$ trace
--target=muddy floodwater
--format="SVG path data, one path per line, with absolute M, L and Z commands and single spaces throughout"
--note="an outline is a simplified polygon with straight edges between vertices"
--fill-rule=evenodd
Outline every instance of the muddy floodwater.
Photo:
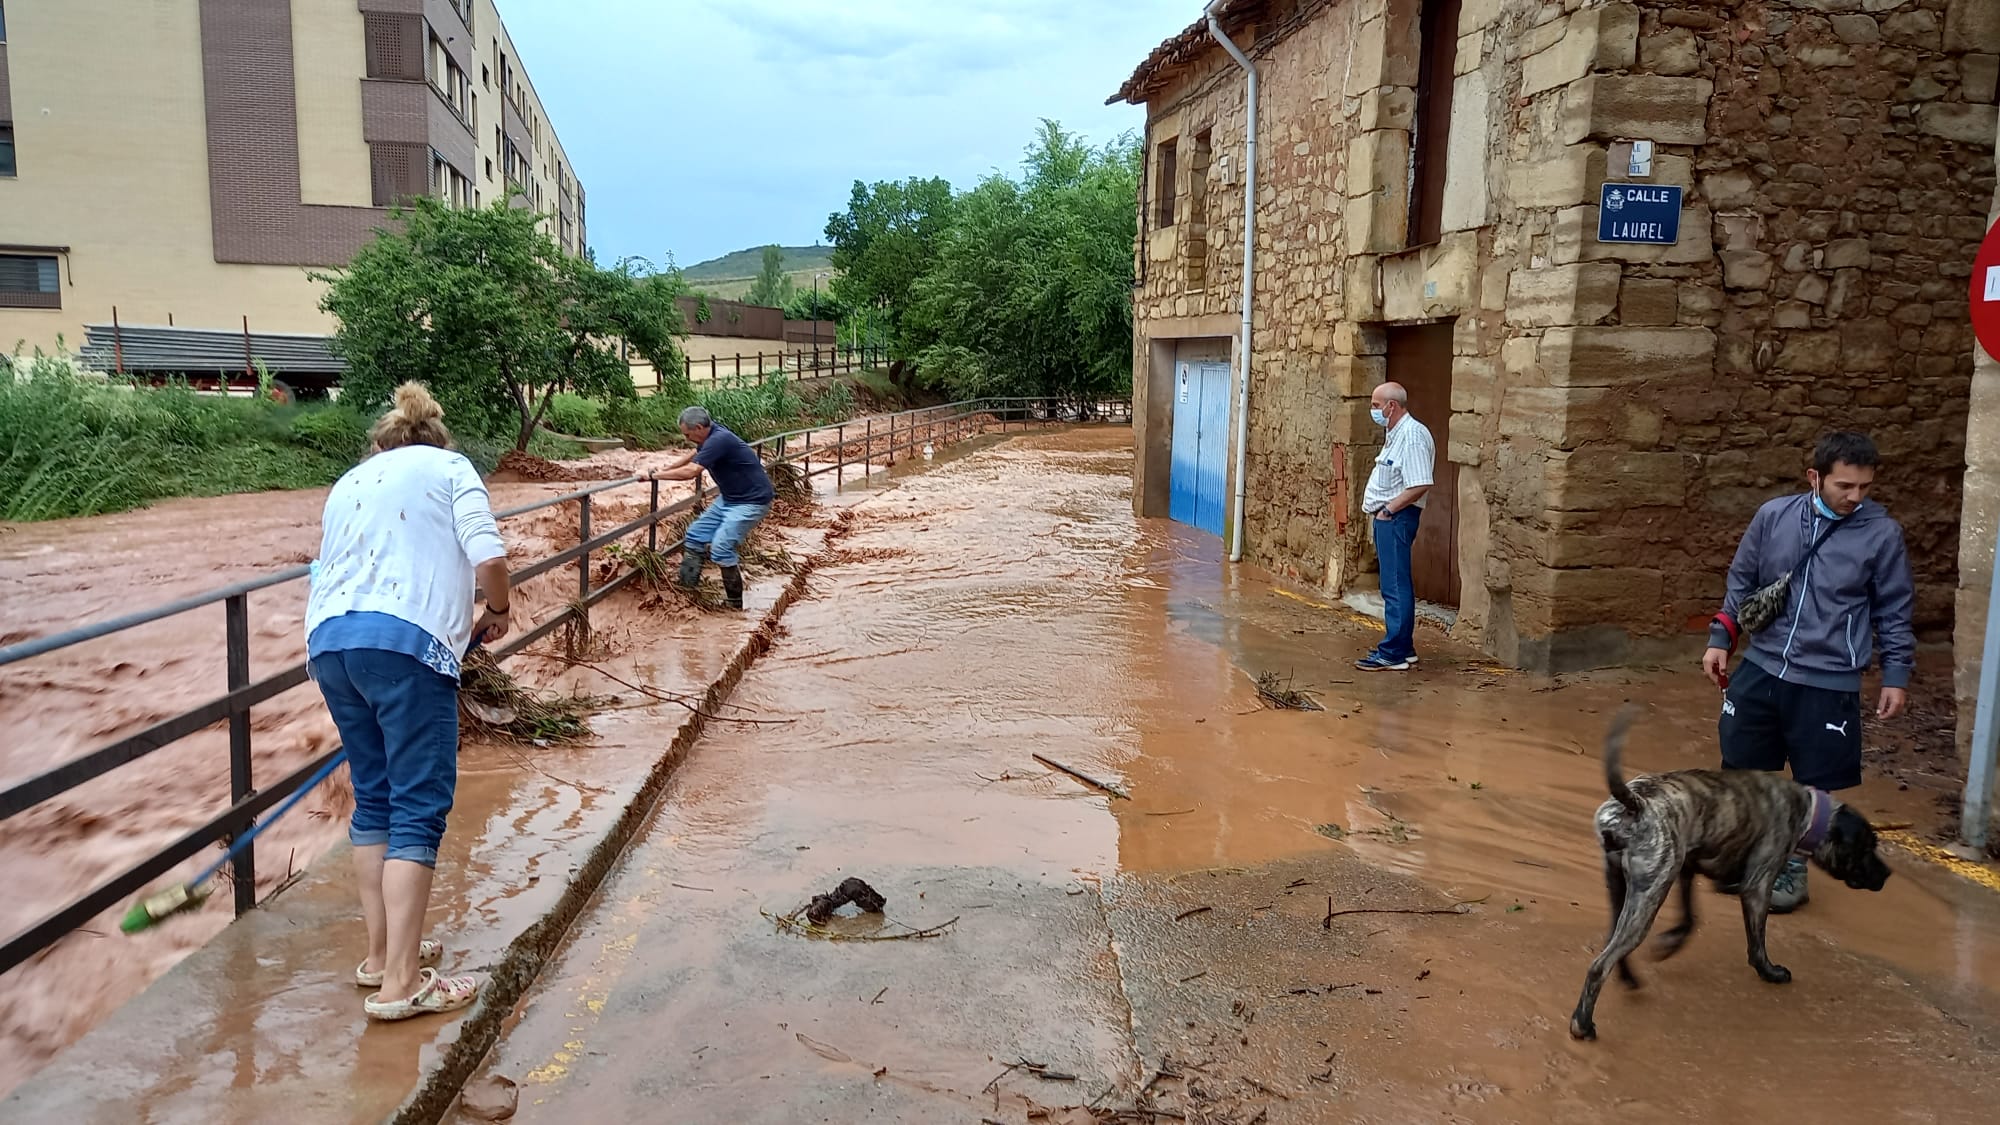
M 468 1100 L 515 1103 L 514 1121 L 859 1122 L 1687 1122 L 1692 1121 L 1989 1122 L 2000 1099 L 2000 894 L 1897 846 L 1884 892 L 1853 892 L 1816 873 L 1808 907 L 1770 922 L 1771 954 L 1795 980 L 1771 987 L 1747 967 L 1737 904 L 1701 887 L 1696 935 L 1673 961 L 1636 958 L 1643 990 L 1606 987 L 1594 1044 L 1570 1041 L 1565 1023 L 1608 919 L 1590 815 L 1606 794 L 1598 754 L 1609 717 L 1627 699 L 1644 707 L 1626 756 L 1631 772 L 1713 765 L 1716 696 L 1693 667 L 1543 679 L 1512 672 L 1425 630 L 1415 671 L 1369 675 L 1351 667 L 1375 636 L 1354 614 L 1227 564 L 1214 536 L 1130 514 L 1131 431 L 1109 427 L 989 439 L 824 497 L 846 523 L 728 704 L 761 724 L 716 722 L 678 765 L 657 807 L 507 1023 Z M 208 1037 L 127 1082 L 92 1121 L 380 1120 L 409 1092 L 447 1021 L 368 1029 L 338 975 L 358 957 L 359 926 L 343 921 L 270 947 L 252 985 L 193 990 L 184 1018 Z M 301 561 L 316 539 L 317 496 L 257 497 L 257 519 L 237 528 L 245 501 L 179 504 L 106 521 L 16 529 L 0 539 L 5 629 L 31 634 Z M 505 748 L 470 747 L 467 773 L 433 915 L 459 969 L 498 953 L 481 930 L 465 949 L 450 928 L 540 907 L 567 868 L 555 838 L 602 825 L 609 794 L 658 753 L 679 716 L 632 709 L 606 718 L 596 742 L 535 759 L 537 773 L 506 772 Z M 5 778 L 16 778 L 212 694 L 220 679 L 220 610 L 201 629 L 160 630 L 50 666 L 0 669 Z M 0 924 L 17 925 L 222 806 L 228 781 L 220 732 L 122 783 L 78 790 L 43 818 L 0 823 L 0 850 L 34 897 Z M 148 943 L 82 934 L 0 983 L 7 1065 L 24 1072 L 227 921 L 218 910 Z M 618 664 L 700 684 L 721 657 L 712 629 L 662 628 L 635 605 L 612 606 Z M 259 768 L 288 769 L 333 737 L 311 694 L 294 692 L 259 716 Z M 272 832 L 259 878 L 281 879 L 287 848 L 313 855 L 341 830 L 335 791 Z M 260 674 L 299 658 L 297 590 L 252 604 Z M 843 914 L 805 933 L 782 920 L 850 876 L 887 896 L 883 915 Z M 1920 820 L 1934 796 L 1877 775 L 1846 797 L 1882 824 Z M 562 548 L 569 512 L 507 527 L 523 554 Z M 1253 682 L 1270 672 L 1320 709 L 1267 709 Z M 542 614 L 571 594 L 573 575 L 524 593 Z M 557 664 L 526 662 L 536 682 L 569 683 Z M 63 1091 L 36 1090 L 34 1105 L 79 1105 Z

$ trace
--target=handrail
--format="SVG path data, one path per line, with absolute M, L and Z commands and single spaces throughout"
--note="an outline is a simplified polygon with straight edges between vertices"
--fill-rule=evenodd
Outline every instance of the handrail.
M 307 667 L 302 661 L 254 683 L 249 674 L 248 594 L 310 575 L 310 566 L 296 566 L 148 609 L 0 649 L 1 666 L 222 602 L 226 607 L 228 691 L 222 696 L 0 790 L 0 821 L 9 818 L 226 719 L 231 735 L 231 805 L 207 822 L 0 944 L 0 974 L 15 967 L 213 843 L 232 840 L 255 824 L 255 818 L 300 788 L 339 748 L 331 749 L 266 789 L 256 789 L 251 776 L 250 708 L 307 682 Z M 803 461 L 807 478 L 830 472 L 844 480 L 848 450 L 857 441 L 869 442 L 863 453 L 872 468 L 878 439 L 888 439 L 887 460 L 893 465 L 897 454 L 965 434 L 964 423 L 984 414 L 1024 412 L 1032 418 L 997 418 L 1003 431 L 1013 424 L 1051 424 L 1065 400 L 1021 397 L 976 399 L 777 434 L 749 443 L 761 449 L 776 446 L 772 462 Z M 573 501 L 578 504 L 579 544 L 524 567 L 513 576 L 522 582 L 575 560 L 580 591 L 576 600 L 492 651 L 496 659 L 506 659 L 569 622 L 589 629 L 589 608 L 633 580 L 638 572 L 628 569 L 594 590 L 590 584 L 591 553 L 643 530 L 650 545 L 668 555 L 682 548 L 679 540 L 661 547 L 654 542 L 660 522 L 695 506 L 703 493 L 662 506 L 655 481 L 646 515 L 595 536 L 590 533 L 591 501 L 594 495 L 640 481 L 632 477 L 596 484 L 495 514 L 505 520 Z M 255 907 L 254 845 L 239 850 L 231 863 L 237 914 Z M 837 440 L 817 446 L 823 464 L 814 469 L 812 436 L 830 431 Z M 1130 401 L 1094 398 L 1091 405 L 1120 404 L 1129 421 Z M 858 426 L 864 432 L 850 439 L 846 431 Z

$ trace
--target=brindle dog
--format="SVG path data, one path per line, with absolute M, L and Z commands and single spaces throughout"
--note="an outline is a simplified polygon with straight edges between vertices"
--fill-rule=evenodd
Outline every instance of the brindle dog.
M 1852 888 L 1879 891 L 1891 872 L 1876 853 L 1876 834 L 1864 816 L 1820 793 L 1777 774 L 1757 771 L 1684 770 L 1624 780 L 1620 766 L 1623 743 L 1637 709 L 1629 704 L 1615 717 L 1605 741 L 1604 770 L 1611 798 L 1598 808 L 1595 819 L 1602 846 L 1613 921 L 1606 946 L 1591 964 L 1569 1027 L 1573 1038 L 1595 1039 L 1593 1013 L 1603 982 L 1614 964 L 1627 987 L 1639 987 L 1626 959 L 1642 942 L 1677 881 L 1684 911 L 1680 920 L 1656 939 L 1660 960 L 1678 951 L 1694 928 L 1693 878 L 1697 873 L 1709 876 L 1723 892 L 1739 896 L 1747 934 L 1749 962 L 1766 983 L 1789 983 L 1791 972 L 1769 960 L 1764 939 L 1774 882 L 1793 853 L 1803 854 Z

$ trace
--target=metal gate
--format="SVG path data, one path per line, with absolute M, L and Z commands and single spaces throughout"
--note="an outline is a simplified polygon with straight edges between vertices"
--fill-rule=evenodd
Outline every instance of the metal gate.
M 1173 421 L 1169 518 L 1217 535 L 1224 534 L 1229 428 L 1230 366 L 1225 362 L 1182 362 L 1177 364 Z

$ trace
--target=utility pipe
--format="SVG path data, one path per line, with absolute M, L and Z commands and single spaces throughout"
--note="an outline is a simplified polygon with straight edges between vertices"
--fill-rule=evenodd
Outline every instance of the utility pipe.
M 1227 0 L 1210 0 L 1204 10 L 1210 35 L 1246 73 L 1246 134 L 1244 150 L 1244 232 L 1240 358 L 1236 415 L 1234 515 L 1230 562 L 1241 562 L 1244 546 L 1249 395 L 1252 349 L 1252 303 L 1254 292 L 1254 257 L 1256 222 L 1256 147 L 1258 104 L 1258 76 L 1253 62 L 1223 31 L 1216 12 Z

